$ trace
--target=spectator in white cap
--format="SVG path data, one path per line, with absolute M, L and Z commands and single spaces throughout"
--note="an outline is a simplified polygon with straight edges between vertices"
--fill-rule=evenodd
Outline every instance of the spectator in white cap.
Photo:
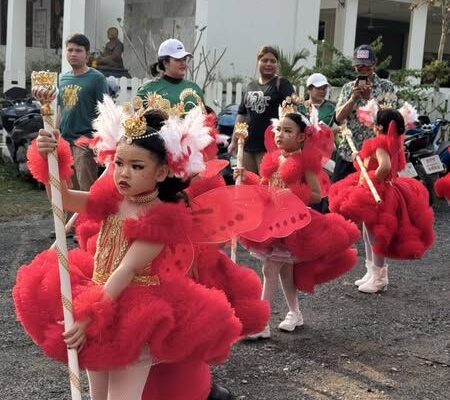
M 335 119 L 337 124 L 347 123 L 347 127 L 352 131 L 355 144 L 357 149 L 361 149 L 363 141 L 373 136 L 373 130 L 360 123 L 356 115 L 356 110 L 360 107 L 366 105 L 369 100 L 374 98 L 380 103 L 388 104 L 391 107 L 395 107 L 397 100 L 394 84 L 389 80 L 379 78 L 375 72 L 375 68 L 377 63 L 377 58 L 373 49 L 370 45 L 364 44 L 359 46 L 354 50 L 353 65 L 358 76 L 356 80 L 346 83 L 342 89 L 336 105 L 336 115 Z M 336 182 L 344 178 L 349 174 L 355 171 L 352 160 L 352 151 L 344 139 L 340 144 L 337 151 L 334 173 L 331 181 Z
M 188 69 L 187 63 L 192 56 L 192 53 L 186 51 L 183 43 L 177 39 L 171 38 L 161 43 L 158 52 L 158 61 L 151 66 L 151 73 L 156 79 L 149 81 L 139 88 L 137 95 L 145 100 L 148 95 L 153 93 L 158 94 L 170 101 L 171 105 L 175 106 L 180 103 L 180 95 L 182 91 L 189 88 L 194 90 L 203 101 L 203 90 L 195 83 L 184 79 Z M 196 99 L 193 97 L 189 97 L 184 101 L 188 104 L 196 104 Z M 189 109 L 189 105 L 185 108 Z
M 326 99 L 327 93 L 329 86 L 327 79 L 322 73 L 314 73 L 308 77 L 306 83 L 308 94 L 308 98 L 304 103 L 299 106 L 299 112 L 309 117 L 312 107 L 314 107 L 318 110 L 319 120 L 329 126 L 333 126 L 335 111 L 335 103 L 332 102 Z

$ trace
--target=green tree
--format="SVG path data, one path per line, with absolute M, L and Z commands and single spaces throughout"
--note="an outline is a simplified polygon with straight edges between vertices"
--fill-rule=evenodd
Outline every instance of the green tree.
M 292 54 L 284 52 L 281 48 L 277 48 L 279 55 L 279 71 L 280 75 L 286 78 L 290 81 L 292 85 L 297 86 L 297 87 L 302 84 L 302 77 L 304 74 L 305 67 L 300 63 L 305 60 L 306 60 L 309 55 L 309 51 L 307 49 L 303 49 L 299 51 Z

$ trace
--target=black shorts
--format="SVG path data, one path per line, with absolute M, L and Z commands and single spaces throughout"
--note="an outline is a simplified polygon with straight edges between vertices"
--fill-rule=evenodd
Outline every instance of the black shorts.
M 350 174 L 357 171 L 356 170 L 354 166 L 352 162 L 349 162 L 343 159 L 340 154 L 336 154 L 336 162 L 333 174 L 331 178 L 332 182 L 336 182 L 342 179 L 343 179 Z

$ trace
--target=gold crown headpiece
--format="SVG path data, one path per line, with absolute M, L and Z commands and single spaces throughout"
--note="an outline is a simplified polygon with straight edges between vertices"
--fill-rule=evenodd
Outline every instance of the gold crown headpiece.
M 298 108 L 299 105 L 303 103 L 303 99 L 298 96 L 295 94 L 286 97 L 279 108 L 279 118 L 281 118 L 290 113 L 299 113 Z
M 180 117 L 184 116 L 187 112 L 185 107 L 189 104 L 200 107 L 203 113 L 206 114 L 206 111 L 203 102 L 201 98 L 194 89 L 190 88 L 186 88 L 180 93 L 179 98 L 179 103 L 172 107 L 169 100 L 164 98 L 160 95 L 156 93 L 149 93 L 146 97 L 145 101 L 146 107 L 146 111 L 151 110 L 159 110 L 164 113 L 168 117 Z M 195 102 L 191 101 L 185 101 L 190 97 L 194 97 Z
M 133 140 L 140 139 L 152 136 L 157 134 L 157 131 L 147 133 L 147 125 L 144 114 L 149 110 L 143 107 L 143 100 L 139 97 L 135 97 L 132 101 L 132 103 L 123 103 L 122 108 L 123 112 L 128 116 L 123 123 L 123 127 L 125 131 L 126 140 L 128 144 L 131 144 Z
M 145 138 L 157 134 L 157 132 L 153 132 L 146 134 L 147 130 L 147 126 L 144 114 L 149 111 L 154 110 L 159 110 L 166 118 L 173 117 L 183 117 L 187 112 L 185 108 L 187 104 L 193 104 L 201 107 L 202 112 L 206 113 L 205 107 L 201 98 L 192 87 L 182 90 L 179 97 L 180 101 L 177 105 L 172 106 L 169 100 L 156 93 L 149 93 L 143 101 L 140 97 L 135 97 L 131 103 L 127 103 L 123 105 L 123 110 L 128 116 L 123 124 L 128 143 L 132 143 L 132 140 Z M 196 103 L 190 101 L 186 102 L 187 97 L 193 97 Z

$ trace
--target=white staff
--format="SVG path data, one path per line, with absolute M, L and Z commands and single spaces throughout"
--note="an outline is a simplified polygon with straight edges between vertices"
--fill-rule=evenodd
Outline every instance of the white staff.
M 72 294 L 69 267 L 66 237 L 64 224 L 65 220 L 65 216 L 62 204 L 61 183 L 59 173 L 57 154 L 56 150 L 48 154 L 49 173 L 51 192 L 51 203 L 53 212 L 56 238 L 56 251 L 58 256 L 61 294 L 64 316 L 64 325 L 66 330 L 71 329 L 74 323 L 72 304 Z M 45 71 L 36 72 L 34 71 L 31 76 L 32 82 L 32 94 L 41 104 L 41 113 L 43 117 L 44 125 L 45 130 L 52 132 L 55 127 L 55 117 L 54 108 L 51 104 L 55 101 L 58 92 L 57 85 L 57 73 Z M 81 400 L 81 390 L 78 357 L 76 349 L 68 349 L 68 362 L 71 391 L 72 400 Z
M 248 124 L 244 122 L 236 124 L 235 133 L 234 133 L 237 138 L 237 166 L 238 171 L 242 171 L 243 165 L 243 157 L 245 140 L 247 139 L 248 135 Z M 237 253 L 237 237 L 233 237 L 231 245 L 231 259 L 236 263 Z M 240 173 L 236 178 L 235 185 L 241 185 L 242 176 Z
M 351 148 L 352 152 L 356 154 L 356 160 L 359 166 L 364 179 L 367 183 L 370 190 L 377 204 L 380 204 L 382 201 L 372 181 L 369 176 L 362 160 L 357 153 L 358 152 L 354 143 L 352 139 L 352 132 L 345 125 L 341 130 L 342 134 Z
M 74 213 L 69 220 L 65 225 L 65 232 L 66 234 L 72 230 L 75 223 L 79 215 L 78 213 Z M 106 166 L 100 177 L 96 180 L 99 180 L 106 176 L 109 170 L 109 165 L 111 164 L 106 164 Z M 57 244 L 57 240 L 55 240 L 51 246 L 50 249 L 54 249 L 55 248 Z

